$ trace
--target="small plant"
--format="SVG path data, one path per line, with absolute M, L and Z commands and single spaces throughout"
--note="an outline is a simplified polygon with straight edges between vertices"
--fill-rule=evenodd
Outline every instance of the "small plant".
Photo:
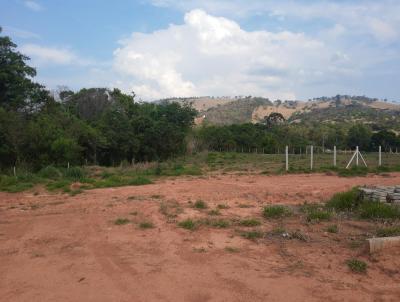
M 356 259 L 352 258 L 354 259 L 351 259 L 346 262 L 349 268 L 352 272 L 361 273 L 365 273 L 367 270 L 367 263 L 364 262 L 364 261 Z
M 257 226 L 261 225 L 261 222 L 257 219 L 251 218 L 253 219 L 245 219 L 240 221 L 239 224 L 240 226 L 251 227 Z
M 400 236 L 400 226 L 394 226 L 390 227 L 382 228 L 378 229 L 376 233 L 378 237 L 385 237 Z
M 266 218 L 281 218 L 292 215 L 291 214 L 291 210 L 286 207 L 281 205 L 273 205 L 275 206 L 270 206 L 264 207 L 263 212 L 263 216 Z
M 66 169 L 64 175 L 65 177 L 74 181 L 79 181 L 84 178 L 85 174 L 83 170 L 79 167 L 71 167 L 68 169 Z
M 241 233 L 241 235 L 242 237 L 250 240 L 254 240 L 260 238 L 261 238 L 263 237 L 263 233 L 259 231 L 247 231 L 249 232 L 245 232 Z
M 143 229 L 147 229 L 154 228 L 154 224 L 151 222 L 141 222 L 139 225 L 140 228 Z
M 198 200 L 194 203 L 194 207 L 197 209 L 205 209 L 207 208 L 207 204 L 202 200 Z
M 228 205 L 224 204 L 218 204 L 217 207 L 219 209 L 227 209 L 230 207 Z
M 226 248 L 225 246 L 225 251 L 232 253 L 236 253 L 239 252 L 239 249 L 234 247 L 227 246 Z
M 188 219 L 184 220 L 178 223 L 178 226 L 185 229 L 192 230 L 196 229 L 197 228 L 197 224 L 191 219 Z
M 331 225 L 327 227 L 326 230 L 327 232 L 332 233 L 338 233 L 338 226 L 336 225 Z
M 119 218 L 115 220 L 114 223 L 116 225 L 124 225 L 130 223 L 130 220 L 125 218 Z
M 221 215 L 219 210 L 217 209 L 212 209 L 214 210 L 210 210 L 208 213 L 208 215 L 213 216 L 217 216 Z

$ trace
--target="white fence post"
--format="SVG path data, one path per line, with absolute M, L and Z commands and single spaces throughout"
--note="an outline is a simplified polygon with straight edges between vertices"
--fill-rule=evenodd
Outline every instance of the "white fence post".
M 313 146 L 310 146 L 310 169 L 313 170 L 313 162 L 314 158 L 313 160 L 314 151 Z
M 14 177 L 16 177 L 16 167 L 14 165 L 13 170 Z
M 383 165 L 382 164 L 382 156 L 381 152 L 382 150 L 381 146 L 379 146 L 379 166 Z
M 290 170 L 289 169 L 289 164 L 288 159 L 289 161 L 288 156 L 288 147 L 287 145 L 285 149 L 286 159 L 286 171 Z
M 335 145 L 334 147 L 334 155 L 333 164 L 335 168 L 337 165 L 337 150 Z

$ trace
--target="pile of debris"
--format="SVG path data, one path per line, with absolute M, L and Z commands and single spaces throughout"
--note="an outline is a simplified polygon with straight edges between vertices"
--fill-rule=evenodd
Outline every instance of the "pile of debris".
M 363 200 L 377 201 L 387 203 L 393 203 L 400 204 L 400 186 L 377 186 L 375 187 L 365 187 L 359 188 L 361 197 L 362 201 Z

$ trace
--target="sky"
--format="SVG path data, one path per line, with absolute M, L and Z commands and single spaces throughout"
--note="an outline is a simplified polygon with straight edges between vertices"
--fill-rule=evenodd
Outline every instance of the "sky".
M 18 50 L 31 58 L 29 64 L 37 68 L 36 80 L 52 90 L 61 85 L 77 90 L 86 87 L 99 87 L 118 88 L 128 93 L 134 91 L 143 101 L 170 97 L 251 95 L 284 100 L 303 100 L 323 96 L 333 96 L 338 94 L 361 95 L 400 102 L 400 0 L 390 0 L 188 0 L 184 1 L 164 0 L 0 0 L 0 25 L 3 29 L 2 34 L 10 36 L 18 46 Z

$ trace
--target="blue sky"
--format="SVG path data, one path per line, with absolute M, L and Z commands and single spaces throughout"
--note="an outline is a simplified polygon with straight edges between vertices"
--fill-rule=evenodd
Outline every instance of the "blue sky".
M 117 87 L 127 92 L 134 91 L 143 99 L 148 100 L 174 96 L 192 96 L 209 95 L 220 96 L 251 95 L 264 96 L 273 99 L 306 99 L 314 97 L 341 94 L 363 95 L 400 101 L 400 1 L 392 0 L 371 1 L 367 0 L 317 0 L 282 0 L 278 1 L 258 0 L 188 0 L 184 1 L 162 0 L 121 0 L 117 1 L 97 0 L 1 0 L 0 24 L 3 28 L 3 34 L 9 35 L 18 45 L 20 51 L 31 57 L 31 64 L 38 68 L 37 80 L 51 89 L 63 84 L 75 90 L 85 87 Z

